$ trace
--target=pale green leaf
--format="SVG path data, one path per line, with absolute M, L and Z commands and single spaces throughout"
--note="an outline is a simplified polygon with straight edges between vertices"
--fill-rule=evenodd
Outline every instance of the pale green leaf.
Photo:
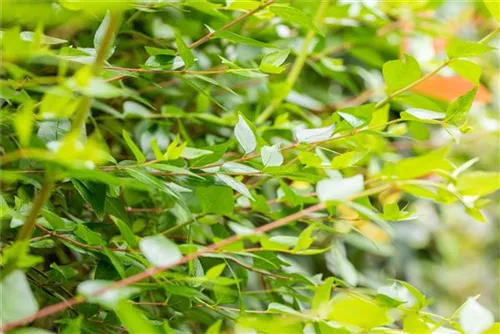
M 469 298 L 465 304 L 461 308 L 459 315 L 459 321 L 460 325 L 465 333 L 470 334 L 480 334 L 489 328 L 494 324 L 494 317 L 492 313 L 487 309 L 483 306 L 477 302 L 476 298 Z
M 449 122 L 449 123 L 457 126 L 462 124 L 467 114 L 472 106 L 478 87 L 474 87 L 474 88 L 465 94 L 459 97 L 450 104 L 447 110 L 446 115 L 445 121 Z
M 329 320 L 332 320 L 345 325 L 352 325 L 367 330 L 380 326 L 392 323 L 393 321 L 390 316 L 387 309 L 376 304 L 375 302 L 364 297 L 343 293 L 339 293 L 332 300 L 328 317 Z
M 475 84 L 478 84 L 480 79 L 482 70 L 480 66 L 472 62 L 465 60 L 461 59 L 457 59 L 449 64 L 448 66 L 453 69 L 456 73 Z
M 246 185 L 232 177 L 228 175 L 220 173 L 217 173 L 216 175 L 218 179 L 224 183 L 228 186 L 232 188 L 239 193 L 251 200 L 255 200 L 254 199 L 250 192 L 246 186 Z
M 161 235 L 157 235 L 153 236 L 149 236 L 142 239 L 139 243 L 139 248 L 146 258 L 152 265 L 160 267 L 168 266 L 174 264 L 182 258 L 182 255 L 177 246 L 177 245 L 165 237 Z
M 457 40 L 452 40 L 454 41 L 449 42 L 446 48 L 446 52 L 448 57 L 452 58 L 457 57 L 469 57 L 479 55 L 490 51 L 495 49 L 495 48 L 483 43 L 474 42 Z
M 159 333 L 150 321 L 146 317 L 141 310 L 137 308 L 127 301 L 123 300 L 117 304 L 116 310 L 115 310 L 118 317 L 127 329 L 129 334 L 139 334 L 148 333 L 154 334 Z
M 226 265 L 225 263 L 221 263 L 221 264 L 211 267 L 205 274 L 205 278 L 210 281 L 211 281 L 215 280 L 220 277 L 226 267 Z
M 500 2 L 493 0 L 483 0 L 485 5 L 488 9 L 493 17 L 498 21 L 500 22 Z
M 139 292 L 139 289 L 134 287 L 127 287 L 115 288 L 111 289 L 110 287 L 113 283 L 112 281 L 100 280 L 89 280 L 83 282 L 79 284 L 77 289 L 78 293 L 84 296 L 89 302 L 93 303 L 97 303 L 109 308 L 115 308 L 120 301 L 130 298 L 130 296 Z
M 38 304 L 32 292 L 25 274 L 20 270 L 16 270 L 5 276 L 0 283 L 0 290 L 1 312 L 0 323 L 3 325 L 20 319 L 25 317 L 30 316 L 38 311 Z
M 487 195 L 496 191 L 500 188 L 500 173 L 494 172 L 475 171 L 458 175 L 456 187 L 458 192 L 464 195 L 471 196 L 482 196 Z
M 318 182 L 316 189 L 317 196 L 322 202 L 334 200 L 342 200 L 347 198 L 360 192 L 364 190 L 364 180 L 363 175 L 357 175 L 349 178 L 337 179 L 324 179 Z
M 290 6 L 277 5 L 273 5 L 269 8 L 271 12 L 279 16 L 284 20 L 288 22 L 293 24 L 297 24 L 302 27 L 308 30 L 312 30 L 318 34 L 323 36 L 324 34 L 317 26 L 310 17 L 300 10 Z
M 386 62 L 383 66 L 383 75 L 389 92 L 393 92 L 406 86 L 412 83 L 420 78 L 421 74 L 420 66 L 413 56 L 405 55 L 405 58 L 401 60 L 394 60 Z
M 135 144 L 126 130 L 122 130 L 122 135 L 125 141 L 135 157 L 138 163 L 143 163 L 147 160 L 146 159 L 144 155 L 137 145 Z
M 308 129 L 299 129 L 295 131 L 295 136 L 298 142 L 303 142 L 307 143 L 326 140 L 332 136 L 334 129 L 334 125 L 322 128 Z
M 185 43 L 183 40 L 181 35 L 177 33 L 176 38 L 176 42 L 178 50 L 180 56 L 184 62 L 184 66 L 186 69 L 190 67 L 194 64 L 195 60 L 194 56 L 191 50 Z
M 278 143 L 277 145 L 269 146 L 263 146 L 261 149 L 261 159 L 264 166 L 281 166 L 283 163 L 283 156 L 280 150 L 279 145 Z

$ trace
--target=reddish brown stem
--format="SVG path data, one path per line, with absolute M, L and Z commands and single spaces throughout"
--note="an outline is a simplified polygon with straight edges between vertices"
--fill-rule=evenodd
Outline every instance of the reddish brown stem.
M 253 230 L 251 234 L 243 236 L 239 235 L 235 235 L 216 243 L 210 245 L 194 253 L 189 254 L 183 257 L 179 260 L 166 266 L 156 267 L 152 267 L 138 274 L 128 277 L 94 293 L 93 296 L 101 295 L 110 290 L 124 287 L 155 275 L 161 272 L 186 263 L 199 257 L 205 254 L 211 253 L 240 240 L 250 235 L 256 235 L 267 232 L 280 227 L 314 212 L 319 211 L 325 208 L 325 203 L 319 203 L 304 210 L 259 227 Z M 42 309 L 30 316 L 5 324 L 0 330 L 4 332 L 18 327 L 24 325 L 37 319 L 45 317 L 86 301 L 82 295 L 77 297 L 52 305 Z
M 189 45 L 189 48 L 194 48 L 208 41 L 213 38 L 214 35 L 219 32 L 222 31 L 226 30 L 251 16 L 252 15 L 265 8 L 269 6 L 275 2 L 275 0 L 270 0 L 264 3 L 263 3 L 254 9 L 238 17 L 234 20 L 224 25 L 220 28 L 211 32 L 200 39 L 196 41 Z

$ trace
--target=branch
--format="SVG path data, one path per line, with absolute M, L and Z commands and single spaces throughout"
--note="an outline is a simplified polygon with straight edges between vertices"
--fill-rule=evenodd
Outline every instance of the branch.
M 159 73 L 166 74 L 189 75 L 211 75 L 228 73 L 243 72 L 260 71 L 258 68 L 226 68 L 222 69 L 200 70 L 165 70 L 161 69 L 139 68 L 116 67 L 114 66 L 107 66 L 103 68 L 112 71 L 122 71 L 138 73 Z
M 138 274 L 128 277 L 94 293 L 93 296 L 97 296 L 113 289 L 121 288 L 140 281 L 164 271 L 186 263 L 206 254 L 214 252 L 221 248 L 225 247 L 251 235 L 256 235 L 270 231 L 288 224 L 309 214 L 323 209 L 326 207 L 325 203 L 319 203 L 301 211 L 254 229 L 250 234 L 244 235 L 235 235 L 216 243 L 214 243 L 194 253 L 189 254 L 183 257 L 179 260 L 166 266 L 156 267 L 152 267 Z M 84 296 L 78 296 L 56 304 L 51 305 L 40 310 L 34 314 L 6 324 L 0 328 L 0 331 L 5 332 L 31 322 L 37 319 L 45 317 L 86 301 Z
M 52 179 L 50 179 L 50 175 L 48 172 L 45 177 L 45 182 L 42 186 L 33 203 L 30 211 L 17 236 L 16 241 L 21 241 L 28 240 L 31 236 L 33 230 L 35 226 L 36 220 L 43 207 L 45 203 L 49 198 L 51 193 L 54 186 L 54 183 Z
M 407 91 L 421 83 L 431 77 L 435 75 L 442 69 L 458 58 L 452 57 L 445 61 L 435 69 L 427 74 L 421 77 L 415 81 L 406 86 L 399 89 L 395 91 L 390 94 L 376 105 L 375 108 L 380 108 L 386 104 L 395 97 Z M 496 33 L 500 32 L 500 27 L 495 29 L 490 33 L 479 41 L 478 43 L 484 44 L 490 40 Z
M 277 0 L 270 0 L 264 3 L 263 3 L 254 9 L 238 17 L 232 21 L 224 25 L 220 28 L 211 32 L 200 39 L 194 42 L 187 47 L 191 48 L 195 48 L 200 45 L 208 41 L 218 32 L 226 30 L 251 16 L 252 15 L 274 3 Z
M 243 262 L 233 257 L 227 256 L 225 258 L 234 262 L 242 267 L 260 274 L 264 276 L 269 276 L 285 280 L 291 280 L 291 278 L 286 276 L 284 276 L 266 271 L 264 271 L 246 264 Z
M 49 198 L 54 186 L 54 178 L 52 172 L 48 171 L 45 176 L 45 182 L 42 187 L 34 202 L 24 224 L 20 230 L 17 237 L 17 241 L 23 241 L 30 238 L 35 226 L 36 220 L 42 209 L 45 203 Z M 99 48 L 92 69 L 94 74 L 98 74 L 101 68 L 107 54 L 120 20 L 120 13 L 116 12 L 113 12 L 110 17 L 110 21 L 106 31 L 105 35 Z M 68 136 L 76 135 L 85 122 L 88 112 L 90 108 L 91 100 L 89 97 L 84 97 L 80 103 L 76 112 L 74 122 L 73 120 L 71 131 Z
M 41 225 L 40 224 L 36 224 L 36 226 L 47 234 L 51 236 L 68 242 L 78 246 L 84 248 L 91 250 L 102 251 L 106 249 L 111 250 L 109 251 L 128 252 L 138 252 L 138 250 L 128 249 L 123 249 L 114 247 L 94 246 L 83 243 L 80 242 L 69 237 L 59 234 L 53 231 L 47 229 Z
M 92 296 L 98 296 L 111 290 L 124 287 L 138 282 L 146 278 L 151 277 L 166 270 L 173 268 L 186 263 L 206 254 L 212 253 L 234 243 L 250 236 L 255 236 L 278 228 L 300 219 L 312 213 L 323 210 L 327 207 L 326 203 L 321 202 L 305 209 L 275 221 L 254 229 L 251 233 L 243 235 L 235 235 L 216 243 L 210 245 L 193 253 L 186 255 L 179 260 L 166 266 L 155 267 L 151 267 L 140 273 L 126 278 L 102 289 L 95 292 Z M 40 310 L 31 316 L 25 317 L 4 325 L 0 331 L 7 331 L 26 324 L 35 320 L 61 311 L 85 301 L 85 297 L 81 296 L 77 296 L 66 301 L 52 305 Z M 386 184 L 363 191 L 348 198 L 346 200 L 351 201 L 358 198 L 375 194 L 383 191 L 393 186 L 393 184 Z
M 453 58 L 450 58 L 444 62 L 435 69 L 422 77 L 406 86 L 399 89 L 393 92 L 378 103 L 376 104 L 375 108 L 379 108 L 385 105 L 386 104 L 395 97 L 407 91 L 421 83 L 431 77 L 435 75 L 442 69 L 452 62 Z

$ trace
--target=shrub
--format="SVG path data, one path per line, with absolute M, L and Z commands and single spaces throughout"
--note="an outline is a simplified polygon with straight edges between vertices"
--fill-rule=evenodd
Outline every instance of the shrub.
M 472 296 L 452 314 L 438 314 L 448 291 L 434 275 L 427 286 L 404 265 L 426 260 L 434 267 L 460 253 L 460 238 L 424 242 L 420 255 L 409 239 L 431 220 L 429 206 L 443 210 L 450 206 L 469 216 L 474 228 L 495 217 L 486 206 L 500 185 L 500 174 L 487 163 L 476 163 L 485 151 L 459 152 L 465 145 L 452 143 L 476 134 L 488 134 L 480 125 L 488 120 L 496 68 L 482 74 L 481 60 L 491 55 L 498 22 L 500 10 L 496 2 L 467 4 L 426 1 L 413 2 L 297 1 L 149 1 L 81 2 L 76 1 L 2 2 L 2 136 L 2 258 L 1 291 L 3 332 L 16 333 L 120 333 L 400 333 L 496 333 L 499 329 L 493 314 Z M 443 12 L 463 6 L 470 15 L 457 25 L 475 29 L 465 34 L 450 33 Z M 420 290 L 435 292 L 437 306 Z M 436 224 L 447 221 L 443 213 Z

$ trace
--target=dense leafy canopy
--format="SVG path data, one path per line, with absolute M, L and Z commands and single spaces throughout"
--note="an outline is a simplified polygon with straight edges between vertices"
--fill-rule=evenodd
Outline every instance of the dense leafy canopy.
M 459 262 L 461 239 L 447 229 L 446 209 L 451 207 L 476 230 L 491 224 L 495 193 L 500 187 L 500 174 L 491 167 L 491 148 L 463 151 L 469 136 L 498 131 L 498 122 L 487 115 L 495 104 L 488 91 L 499 90 L 492 73 L 481 73 L 486 59 L 493 54 L 500 10 L 497 2 L 465 4 L 428 1 L 417 2 L 228 0 L 138 1 L 58 1 L 2 1 L 1 66 L 1 266 L 1 332 L 16 333 L 308 333 L 499 333 L 489 296 L 484 307 L 473 289 L 461 302 L 451 314 L 442 299 L 452 292 L 451 277 L 433 278 L 426 284 L 411 264 L 427 262 L 424 271 L 441 273 L 439 262 Z M 451 9 L 470 13 L 463 22 L 450 22 L 444 13 Z M 440 229 L 446 232 L 430 244 L 428 235 Z

